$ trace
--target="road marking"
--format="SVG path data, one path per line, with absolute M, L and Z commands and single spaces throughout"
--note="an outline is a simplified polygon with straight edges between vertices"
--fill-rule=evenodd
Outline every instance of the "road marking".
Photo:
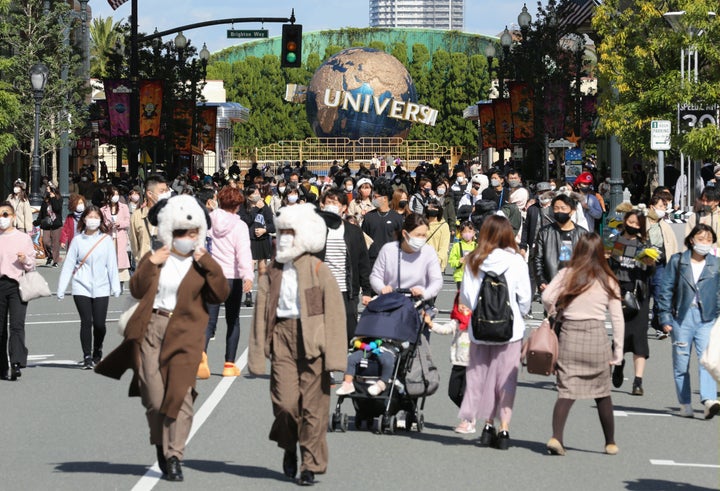
M 715 469 L 720 468 L 720 465 L 703 464 L 689 463 L 679 463 L 672 460 L 650 459 L 651 465 L 668 466 L 692 467 L 705 468 L 710 468 Z
M 193 437 L 208 418 L 223 398 L 237 377 L 223 377 L 216 387 L 205 402 L 194 415 L 191 430 L 187 440 L 186 445 L 190 442 Z M 151 491 L 162 477 L 157 460 L 155 462 L 140 480 L 136 484 L 131 491 Z M 236 361 L 236 365 L 242 370 L 246 367 L 248 350 L 247 347 Z
M 613 415 L 617 417 L 640 416 L 652 416 L 667 417 L 671 417 L 672 415 L 668 413 L 652 412 L 637 412 L 621 411 L 615 410 Z

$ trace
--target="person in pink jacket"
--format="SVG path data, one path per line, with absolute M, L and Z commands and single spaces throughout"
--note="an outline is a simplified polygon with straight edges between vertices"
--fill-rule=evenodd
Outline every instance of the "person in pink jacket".
M 119 190 L 114 186 L 107 186 L 104 190 L 105 196 L 101 210 L 103 215 L 103 219 L 115 244 L 119 274 L 120 283 L 129 281 L 130 277 L 129 273 L 130 261 L 128 253 L 129 245 L 129 241 L 128 230 L 130 226 L 130 215 L 128 206 L 120 201 L 120 197 Z
M 227 186 L 218 193 L 218 208 L 210 214 L 212 224 L 208 234 L 210 240 L 208 249 L 214 259 L 221 267 L 230 287 L 230 294 L 225 302 L 227 330 L 226 339 L 225 361 L 222 376 L 240 376 L 240 370 L 235 364 L 240 334 L 239 315 L 243 293 L 251 292 L 254 276 L 249 231 L 248 226 L 239 217 L 238 212 L 245 200 L 239 189 Z M 210 339 L 214 335 L 220 304 L 208 304 L 209 319 L 206 331 L 206 341 L 201 363 L 198 369 L 198 378 L 204 379 L 209 378 L 210 372 L 207 357 L 207 346 Z

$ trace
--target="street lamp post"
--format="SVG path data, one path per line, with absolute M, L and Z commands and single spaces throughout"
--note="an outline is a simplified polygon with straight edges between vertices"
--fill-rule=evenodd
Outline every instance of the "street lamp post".
M 31 187 L 30 204 L 34 206 L 39 206 L 42 202 L 42 197 L 40 193 L 40 184 L 41 180 L 40 165 L 40 131 L 39 127 L 40 121 L 40 107 L 49 73 L 47 66 L 42 63 L 37 63 L 31 67 L 29 71 L 35 104 L 34 127 L 34 145 L 31 169 Z

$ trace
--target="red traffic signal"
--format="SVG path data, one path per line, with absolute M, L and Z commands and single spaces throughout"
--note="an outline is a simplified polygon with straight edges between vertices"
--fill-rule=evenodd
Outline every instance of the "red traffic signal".
M 281 54 L 281 67 L 291 67 L 289 68 L 301 67 L 302 59 L 302 55 L 301 51 L 302 45 L 302 25 L 296 24 L 284 24 L 282 27 Z

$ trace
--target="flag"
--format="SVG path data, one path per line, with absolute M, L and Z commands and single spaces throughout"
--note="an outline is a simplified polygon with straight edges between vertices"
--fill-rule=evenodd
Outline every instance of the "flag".
M 534 105 L 533 101 L 534 93 L 532 88 L 525 82 L 517 82 L 513 81 L 508 83 L 512 113 L 513 133 L 513 140 L 518 141 L 532 139 L 534 136 Z
M 129 131 L 130 115 L 129 111 L 130 107 L 130 96 L 132 91 L 128 80 L 112 79 L 106 79 L 103 81 L 105 94 L 108 105 L 108 112 L 110 124 L 110 137 L 125 137 L 129 136 Z
M 596 7 L 600 5 L 600 0 L 569 0 L 559 10 L 559 27 L 576 27 L 590 22 L 596 8 Z
M 495 119 L 496 139 L 496 147 L 500 149 L 506 149 L 511 147 L 512 125 L 511 103 L 509 99 L 494 99 L 492 105 Z
M 485 149 L 496 147 L 496 139 L 497 141 L 495 126 L 495 122 L 492 103 L 479 104 L 479 111 L 480 127 L 482 139 L 482 148 Z
M 160 80 L 141 80 L 139 89 L 140 95 L 140 137 L 160 137 L 160 123 L 162 112 L 163 88 L 163 82 Z
M 193 112 L 195 108 L 194 102 L 190 100 L 176 100 L 175 107 L 173 116 L 175 129 L 175 149 L 181 154 L 191 154 L 192 126 Z
M 115 10 L 123 4 L 127 2 L 129 0 L 108 0 L 108 3 L 110 7 L 114 10 Z
M 198 126 L 196 129 L 198 136 L 197 140 L 202 149 L 208 151 L 215 151 L 216 122 L 217 120 L 217 107 L 203 107 L 200 111 L 198 119 Z
M 568 87 L 561 83 L 557 82 L 551 82 L 545 85 L 544 108 L 545 112 L 544 121 L 545 131 L 550 139 L 556 139 L 565 137 L 565 115 L 568 92 Z

